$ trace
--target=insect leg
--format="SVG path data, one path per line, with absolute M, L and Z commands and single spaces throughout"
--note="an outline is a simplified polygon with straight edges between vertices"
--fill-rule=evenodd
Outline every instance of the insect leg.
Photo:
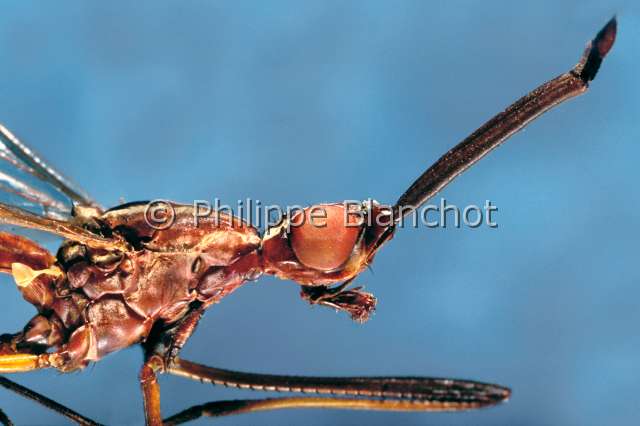
M 48 308 L 54 299 L 53 282 L 64 273 L 55 265 L 55 259 L 48 251 L 29 239 L 9 233 L 0 232 L 0 271 L 12 275 L 25 300 L 39 308 Z
M 0 423 L 4 426 L 13 426 L 14 424 L 6 414 L 3 410 L 0 409 Z
M 362 399 L 354 398 L 316 397 L 284 397 L 280 398 L 271 398 L 247 400 L 234 400 L 216 401 L 194 406 L 180 412 L 164 420 L 164 426 L 172 426 L 186 423 L 202 417 L 218 417 L 272 410 L 285 409 L 313 408 L 388 411 L 428 411 L 432 412 L 443 411 L 460 411 L 461 409 L 449 407 L 445 404 L 430 403 L 418 403 L 410 401 Z M 468 407 L 472 409 L 477 407 Z
M 49 268 L 56 260 L 50 252 L 31 240 L 18 235 L 0 231 L 0 272 L 12 273 L 12 263 L 18 263 L 26 265 L 35 270 Z
M 52 368 L 63 369 L 68 363 L 68 354 L 59 351 L 47 353 L 48 344 L 36 341 L 34 342 L 29 341 L 29 334 L 24 332 L 13 334 L 4 334 L 0 335 L 0 374 L 7 373 L 13 373 L 33 371 L 45 368 Z M 31 324 L 41 316 L 37 315 L 30 323 Z
M 11 354 L 6 354 L 0 355 L 0 373 L 8 373 L 25 372 L 50 367 L 50 365 L 47 359 L 48 355 L 46 354 L 37 355 L 28 353 L 13 353 Z
M 143 398 L 146 424 L 150 426 L 162 425 L 160 401 L 160 390 L 157 378 L 157 373 L 163 371 L 167 366 L 172 364 L 178 353 L 194 331 L 204 311 L 204 305 L 200 304 L 189 311 L 180 321 L 169 328 L 165 328 L 153 331 L 143 346 L 146 361 L 140 372 L 140 381 Z
M 176 323 L 167 328 L 152 332 L 143 345 L 143 348 L 147 357 L 155 355 L 162 358 L 164 366 L 171 365 L 179 352 L 193 333 L 206 308 L 204 304 L 199 304 L 191 309 L 185 316 Z
M 346 398 L 331 397 L 291 398 L 281 398 L 247 401 L 221 401 L 192 408 L 169 419 L 171 421 L 196 414 L 220 416 L 247 412 L 285 408 L 314 408 L 371 409 L 389 411 L 459 411 L 486 407 L 507 401 L 510 396 L 510 389 L 496 385 L 464 380 L 417 377 L 311 377 L 268 375 L 231 371 L 209 367 L 177 358 L 167 369 L 168 373 L 213 384 L 252 390 L 342 395 Z
M 4 377 L 0 376 L 0 386 L 12 391 L 19 395 L 36 402 L 56 412 L 74 422 L 80 425 L 87 426 L 99 426 L 99 423 L 96 422 L 55 401 L 50 399 L 45 396 L 12 381 Z M 0 409 L 0 423 L 7 425 L 12 425 L 12 423 L 6 415 Z
M 162 360 L 158 355 L 151 355 L 143 365 L 139 378 L 142 392 L 145 416 L 145 424 L 148 426 L 163 426 L 162 420 L 160 402 L 160 389 L 157 377 L 157 372 L 161 370 L 163 365 Z

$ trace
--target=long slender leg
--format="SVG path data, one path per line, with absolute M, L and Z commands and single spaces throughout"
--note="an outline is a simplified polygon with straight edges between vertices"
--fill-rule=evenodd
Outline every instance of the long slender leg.
M 26 353 L 14 353 L 12 354 L 6 354 L 0 355 L 0 373 L 7 373 L 26 372 L 51 367 L 51 364 L 49 358 L 49 354 L 42 354 L 38 355 Z
M 0 409 L 0 423 L 4 426 L 11 426 L 15 425 L 13 423 L 3 410 Z
M 12 381 L 4 377 L 0 376 L 0 386 L 12 391 L 26 398 L 36 402 L 52 410 L 78 424 L 84 426 L 99 426 L 100 424 L 47 397 Z M 3 424 L 11 424 L 11 423 L 4 413 L 1 413 L 0 420 Z
M 240 372 L 213 368 L 177 358 L 167 369 L 168 373 L 199 381 L 206 381 L 216 385 L 264 391 L 294 392 L 397 399 L 402 400 L 437 402 L 447 403 L 453 410 L 459 404 L 463 409 L 495 404 L 507 400 L 511 392 L 506 388 L 496 385 L 463 380 L 416 377 L 318 377 L 271 375 Z
M 151 426 L 162 425 L 160 398 L 160 388 L 156 374 L 165 370 L 166 366 L 171 365 L 180 350 L 194 331 L 204 311 L 202 304 L 195 306 L 177 323 L 168 328 L 163 328 L 152 332 L 143 346 L 146 361 L 143 366 L 140 373 L 140 381 L 143 397 L 146 425 Z
M 60 366 L 63 362 L 58 354 L 51 354 L 47 353 L 37 354 L 25 352 L 15 352 L 11 345 L 3 341 L 0 345 L 0 373 L 11 373 L 26 372 L 46 368 Z M 11 381 L 4 377 L 0 376 L 0 386 L 10 390 L 22 396 L 32 400 L 60 414 L 81 425 L 97 425 L 99 424 L 58 403 L 40 394 Z
M 8 416 L 0 408 L 0 423 L 4 426 L 14 426 L 14 424 Z
M 392 411 L 416 411 L 427 412 L 450 411 L 461 411 L 461 408 L 452 408 L 445 403 L 390 400 L 379 400 L 348 398 L 322 397 L 284 397 L 280 398 L 270 398 L 250 400 L 234 400 L 216 401 L 194 406 L 180 412 L 164 420 L 164 426 L 172 426 L 186 423 L 202 417 L 220 417 L 241 414 L 282 409 L 290 409 L 311 408 L 361 410 Z M 471 409 L 479 407 L 469 407 L 466 409 Z
M 313 377 L 268 375 L 231 371 L 214 368 L 179 359 L 175 359 L 173 364 L 166 369 L 168 373 L 204 382 L 231 387 L 265 391 L 294 392 L 341 395 L 346 397 L 304 397 L 274 398 L 254 400 L 219 401 L 192 407 L 167 419 L 164 424 L 179 424 L 203 416 L 223 416 L 260 411 L 290 408 L 326 408 L 394 411 L 459 411 L 486 407 L 507 401 L 510 396 L 510 389 L 501 386 L 464 380 L 412 377 Z
M 160 389 L 157 377 L 157 372 L 161 371 L 163 365 L 160 357 L 156 355 L 151 355 L 143 365 L 140 374 L 140 383 L 142 391 L 145 416 L 145 422 L 147 426 L 162 426 L 162 420 L 160 402 Z

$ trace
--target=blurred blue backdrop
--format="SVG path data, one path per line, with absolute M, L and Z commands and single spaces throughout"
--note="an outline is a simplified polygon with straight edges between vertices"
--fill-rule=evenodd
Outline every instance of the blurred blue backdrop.
M 15 2 L 3 4 L 0 20 L 0 120 L 106 205 L 154 197 L 185 201 L 217 197 L 228 204 L 247 197 L 279 205 L 369 198 L 391 203 L 437 157 L 495 113 L 543 81 L 571 68 L 588 40 L 616 12 L 620 23 L 619 39 L 589 93 L 545 115 L 446 189 L 443 194 L 454 205 L 481 204 L 488 198 L 498 205 L 498 229 L 404 229 L 378 255 L 372 272 L 357 279 L 380 298 L 377 314 L 363 326 L 327 309 L 311 307 L 299 300 L 297 285 L 266 277 L 241 289 L 208 312 L 182 356 L 219 367 L 270 373 L 317 375 L 427 375 L 469 378 L 511 385 L 514 392 L 510 403 L 493 409 L 457 414 L 391 413 L 295 410 L 240 416 L 215 422 L 220 425 L 387 425 L 559 425 L 633 424 L 640 416 L 637 394 L 640 389 L 640 272 L 637 268 L 640 196 L 638 192 L 640 17 L 631 0 L 556 2 L 405 1 L 395 2 L 212 2 Z M 107 424 L 141 424 L 143 420 L 137 376 L 142 354 L 135 348 L 116 354 L 78 374 L 61 375 L 49 370 L 13 378 Z M 164 414 L 213 399 L 261 396 L 162 377 Z M 1 278 L 2 331 L 18 331 L 33 313 L 6 276 Z M 63 418 L 1 390 L 0 405 L 20 424 L 65 424 Z

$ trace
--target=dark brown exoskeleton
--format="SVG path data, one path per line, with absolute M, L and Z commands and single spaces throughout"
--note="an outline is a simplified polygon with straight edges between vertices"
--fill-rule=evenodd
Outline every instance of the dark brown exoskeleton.
M 500 386 L 460 380 L 403 377 L 343 378 L 276 376 L 242 373 L 211 368 L 180 359 L 178 353 L 194 330 L 203 312 L 240 286 L 266 273 L 300 283 L 304 300 L 348 312 L 354 320 L 366 321 L 377 300 L 359 288 L 349 288 L 351 281 L 371 263 L 377 250 L 393 236 L 397 224 L 408 212 L 413 211 L 471 165 L 539 115 L 563 101 L 585 92 L 615 40 L 616 22 L 613 18 L 588 46 L 580 62 L 568 72 L 540 86 L 485 124 L 438 160 L 391 207 L 368 201 L 360 204 L 321 204 L 298 211 L 261 235 L 255 228 L 235 217 L 217 211 L 203 216 L 196 206 L 164 202 L 132 203 L 105 210 L 60 175 L 1 125 L 2 157 L 22 172 L 35 176 L 72 201 L 72 207 L 10 175 L 0 174 L 2 188 L 42 207 L 42 215 L 0 203 L 0 222 L 52 233 L 65 238 L 55 257 L 30 239 L 4 232 L 0 232 L 0 271 L 11 274 L 24 298 L 39 311 L 19 333 L 0 336 L 0 372 L 20 372 L 52 367 L 64 372 L 76 370 L 128 346 L 142 343 L 146 359 L 140 374 L 147 424 L 162 424 L 157 373 L 164 372 L 213 383 L 262 390 L 336 394 L 344 397 L 279 398 L 249 401 L 223 401 L 195 407 L 166 420 L 166 424 L 176 424 L 204 415 L 215 416 L 289 407 L 321 407 L 388 410 L 459 410 L 483 407 L 505 401 L 511 392 Z M 80 424 L 96 423 L 0 376 L 0 384 L 55 409 Z

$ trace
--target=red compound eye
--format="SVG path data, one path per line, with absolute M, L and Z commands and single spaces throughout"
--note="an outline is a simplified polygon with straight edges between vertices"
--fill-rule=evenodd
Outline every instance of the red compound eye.
M 345 216 L 345 206 L 341 204 L 333 204 L 329 205 L 320 205 L 309 207 L 296 213 L 291 219 L 291 227 L 289 235 L 291 246 L 298 260 L 307 267 L 323 271 L 331 271 L 341 266 L 348 260 L 352 253 L 361 231 L 362 217 L 357 214 L 349 214 Z

